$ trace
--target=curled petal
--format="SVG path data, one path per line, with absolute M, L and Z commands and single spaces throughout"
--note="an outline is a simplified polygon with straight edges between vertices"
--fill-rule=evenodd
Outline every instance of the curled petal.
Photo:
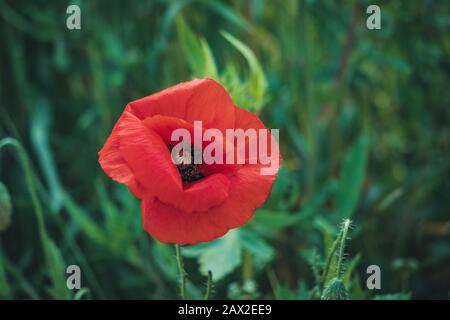
M 191 123 L 202 120 L 204 127 L 213 127 L 222 130 L 233 127 L 234 121 L 234 110 L 232 101 L 229 95 L 222 86 L 212 79 L 195 79 L 191 81 L 181 83 L 157 93 L 132 102 L 126 109 L 142 120 L 148 117 L 159 115 L 179 118 Z

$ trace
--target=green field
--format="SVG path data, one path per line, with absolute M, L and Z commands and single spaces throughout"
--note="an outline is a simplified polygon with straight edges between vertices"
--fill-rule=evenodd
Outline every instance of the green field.
M 99 166 L 97 154 L 127 103 L 192 78 L 212 77 L 220 82 L 231 94 L 236 104 L 259 115 L 268 128 L 279 128 L 283 163 L 269 199 L 248 224 L 213 242 L 182 247 L 187 276 L 187 295 L 196 300 L 204 297 L 208 270 L 213 271 L 212 299 L 321 299 L 335 276 L 342 280 L 349 299 L 448 299 L 450 295 L 450 6 L 447 1 L 429 0 L 405 1 L 381 1 L 381 30 L 369 30 L 366 25 L 368 1 L 232 0 L 74 1 L 81 9 L 81 30 L 66 29 L 67 9 L 70 1 L 0 1 L 0 299 L 179 299 L 178 272 L 174 246 L 160 243 L 143 231 L 140 205 L 125 186 L 110 180 Z M 81 290 L 67 290 L 66 267 L 78 264 L 81 274 Z M 369 265 L 381 267 L 381 290 L 369 290 L 366 286 Z M 345 219 L 351 220 L 346 237 L 342 237 Z

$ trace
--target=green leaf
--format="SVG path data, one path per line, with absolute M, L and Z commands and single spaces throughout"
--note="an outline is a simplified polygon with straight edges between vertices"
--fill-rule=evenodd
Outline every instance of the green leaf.
M 298 214 L 275 211 L 263 209 L 260 209 L 255 212 L 254 216 L 250 222 L 249 221 L 249 226 L 258 231 L 264 233 L 268 232 L 273 233 L 295 224 L 301 220 L 302 216 Z
M 205 277 L 210 269 L 212 271 L 215 281 L 220 280 L 230 273 L 238 266 L 241 264 L 242 254 L 242 244 L 240 239 L 239 230 L 234 229 L 229 231 L 225 236 L 207 244 L 201 244 L 200 249 L 196 248 L 197 245 L 193 246 L 183 247 L 183 255 L 190 256 L 199 254 L 198 259 L 200 266 L 200 271 Z
M 306 203 L 303 207 L 300 212 L 300 216 L 301 216 L 305 219 L 312 216 L 318 212 L 323 206 L 332 194 L 336 192 L 338 188 L 337 182 L 334 179 L 327 182 L 323 188 Z
M 317 214 L 332 194 L 336 193 L 337 187 L 337 182 L 334 180 L 330 180 L 318 193 L 305 204 L 299 212 L 295 213 L 289 213 L 280 211 L 276 211 L 264 209 L 258 209 L 249 223 L 249 226 L 256 231 L 262 234 L 269 235 L 274 235 L 274 233 L 287 227 L 289 227 L 301 222 Z
M 234 24 L 239 27 L 246 29 L 250 27 L 248 23 L 242 15 L 231 7 L 222 3 L 217 1 L 203 0 L 201 2 L 206 5 L 212 10 L 214 11 L 223 18 Z
M 314 218 L 313 223 L 314 227 L 318 229 L 323 235 L 324 247 L 324 251 L 323 255 L 327 257 L 328 251 L 328 250 L 332 245 L 335 240 L 335 236 L 337 233 L 337 228 L 327 220 L 325 219 L 321 216 L 318 216 Z
M 72 200 L 70 196 L 66 194 L 64 200 L 65 207 L 72 218 L 86 235 L 87 236 L 99 244 L 104 245 L 108 245 L 108 240 L 104 232 L 90 216 Z
M 153 244 L 152 249 L 152 253 L 153 259 L 158 267 L 168 279 L 175 280 L 178 275 L 178 269 L 176 261 L 174 252 L 173 251 L 173 247 L 156 241 Z M 184 254 L 184 247 L 183 252 Z
M 4 263 L 5 260 L 0 251 L 0 299 L 11 299 L 13 296 L 13 292 L 11 287 L 8 282 Z
M 244 43 L 225 31 L 220 32 L 225 38 L 228 41 L 243 55 L 247 62 L 250 70 L 248 79 L 244 82 L 245 90 L 250 95 L 246 98 L 250 100 L 246 103 L 241 105 L 250 111 L 256 112 L 260 111 L 266 99 L 267 82 L 262 68 L 253 51 L 246 45 Z M 233 96 L 233 98 L 237 98 L 238 103 L 242 103 L 242 97 L 237 97 Z
M 216 79 L 218 76 L 216 64 L 211 50 L 206 40 L 195 35 L 181 16 L 177 21 L 177 27 L 178 37 L 183 53 L 187 60 L 189 66 L 194 77 L 208 77 Z
M 102 184 L 98 179 L 95 184 L 97 194 L 105 221 L 102 223 L 104 232 L 107 236 L 108 240 L 107 245 L 113 252 L 121 252 L 132 246 L 133 234 L 131 233 L 132 229 L 132 225 L 131 214 L 123 215 L 123 211 L 120 210 L 107 194 L 104 184 Z
M 66 283 L 65 264 L 61 253 L 59 249 L 51 239 L 48 239 L 47 242 L 48 265 L 49 269 L 48 271 L 52 282 L 51 286 L 47 289 L 51 296 L 55 299 L 64 299 L 68 298 L 69 291 L 67 288 Z
M 195 245 L 183 247 L 182 254 L 187 257 L 197 257 L 201 273 L 206 276 L 209 270 L 211 270 L 215 281 L 223 278 L 232 272 L 241 264 L 243 251 L 245 248 L 253 256 L 258 267 L 262 267 L 274 257 L 275 253 L 272 247 L 258 235 L 250 230 L 242 229 L 232 229 L 223 237 L 208 243 L 203 243 Z
M 350 260 L 351 261 L 347 263 L 346 269 L 344 274 L 343 277 L 344 284 L 348 287 L 351 285 L 351 279 L 352 273 L 358 264 L 361 258 L 361 254 L 359 252 L 357 255 Z
M 50 120 L 51 121 L 49 109 L 47 102 L 43 100 L 37 104 L 31 120 L 31 139 L 41 167 L 49 188 L 50 200 L 50 207 L 53 212 L 58 212 L 63 204 L 63 191 L 56 168 L 53 158 L 53 153 L 49 143 Z
M 84 298 L 85 296 L 88 297 L 89 297 L 90 293 L 90 290 L 87 288 L 80 288 L 82 289 L 78 290 L 74 296 L 73 300 L 80 300 Z
M 340 219 L 351 218 L 358 202 L 361 187 L 365 174 L 368 155 L 368 140 L 366 136 L 362 135 L 351 148 L 347 154 L 342 165 L 339 186 L 336 197 L 336 205 L 337 217 Z
M 203 63 L 201 59 L 202 55 L 202 50 L 200 42 L 197 37 L 192 31 L 186 23 L 184 19 L 181 16 L 177 21 L 177 28 L 178 38 L 184 55 L 190 68 L 194 72 L 203 69 Z
M 203 68 L 203 77 L 207 77 L 211 78 L 216 79 L 218 78 L 218 74 L 216 64 L 211 50 L 206 40 L 202 38 L 200 41 L 201 45 L 202 52 Z
M 350 292 L 349 291 L 349 296 L 354 300 L 359 300 L 368 299 L 368 295 L 367 288 L 361 286 L 361 282 L 360 277 L 358 274 L 354 274 L 351 277 L 349 288 Z
M 35 212 L 40 239 L 46 261 L 46 265 L 49 270 L 49 274 L 53 285 L 48 289 L 51 295 L 56 298 L 61 298 L 66 297 L 67 291 L 62 289 L 65 285 L 64 264 L 60 251 L 49 237 L 46 229 L 43 210 L 38 197 L 33 173 L 31 169 L 31 165 L 27 154 L 21 143 L 15 139 L 9 138 L 0 139 L 0 149 L 6 146 L 11 146 L 15 147 L 20 162 L 24 171 L 28 189 L 29 191 Z
M 244 229 L 239 230 L 240 239 L 242 246 L 250 252 L 255 258 L 256 262 L 256 266 L 262 267 L 274 257 L 275 253 L 273 248 L 265 241 L 259 237 L 254 233 L 248 231 Z
M 203 252 L 199 258 L 200 268 L 201 273 L 206 276 L 209 269 L 213 274 L 215 279 L 217 280 L 221 279 L 233 271 L 241 263 L 242 249 L 238 230 L 230 230 L 225 236 L 217 240 L 215 244 Z

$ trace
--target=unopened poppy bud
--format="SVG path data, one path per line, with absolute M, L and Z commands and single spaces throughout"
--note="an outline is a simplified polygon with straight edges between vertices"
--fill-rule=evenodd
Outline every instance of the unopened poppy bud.
M 7 229 L 11 223 L 11 207 L 12 209 L 11 203 L 11 199 L 8 191 L 2 182 L 0 182 L 0 232 L 1 232 Z
M 325 289 L 321 298 L 323 300 L 347 300 L 348 298 L 347 290 L 342 280 L 343 279 L 336 278 L 332 278 Z

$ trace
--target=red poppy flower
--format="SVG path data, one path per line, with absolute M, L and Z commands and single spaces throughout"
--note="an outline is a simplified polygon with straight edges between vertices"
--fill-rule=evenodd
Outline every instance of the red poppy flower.
M 129 103 L 113 129 L 105 144 L 99 153 L 99 162 L 106 174 L 116 181 L 126 184 L 133 195 L 142 200 L 142 214 L 144 230 L 163 243 L 191 244 L 210 241 L 223 235 L 230 229 L 242 226 L 251 218 L 255 210 L 265 202 L 278 172 L 278 166 L 272 175 L 261 175 L 261 168 L 268 165 L 258 162 L 251 164 L 248 155 L 244 164 L 176 164 L 172 159 L 171 152 L 174 142 L 170 140 L 174 129 L 183 128 L 190 132 L 194 132 L 194 121 L 202 121 L 202 130 L 214 128 L 225 134 L 226 129 L 267 129 L 257 116 L 234 105 L 228 93 L 219 83 L 210 79 L 196 79 L 191 81 L 179 84 L 157 93 Z M 279 149 L 276 145 L 268 149 L 267 154 Z M 204 141 L 199 149 L 204 149 L 209 143 Z M 247 139 L 245 143 L 246 149 L 252 139 Z M 281 155 L 278 160 L 281 164 Z

